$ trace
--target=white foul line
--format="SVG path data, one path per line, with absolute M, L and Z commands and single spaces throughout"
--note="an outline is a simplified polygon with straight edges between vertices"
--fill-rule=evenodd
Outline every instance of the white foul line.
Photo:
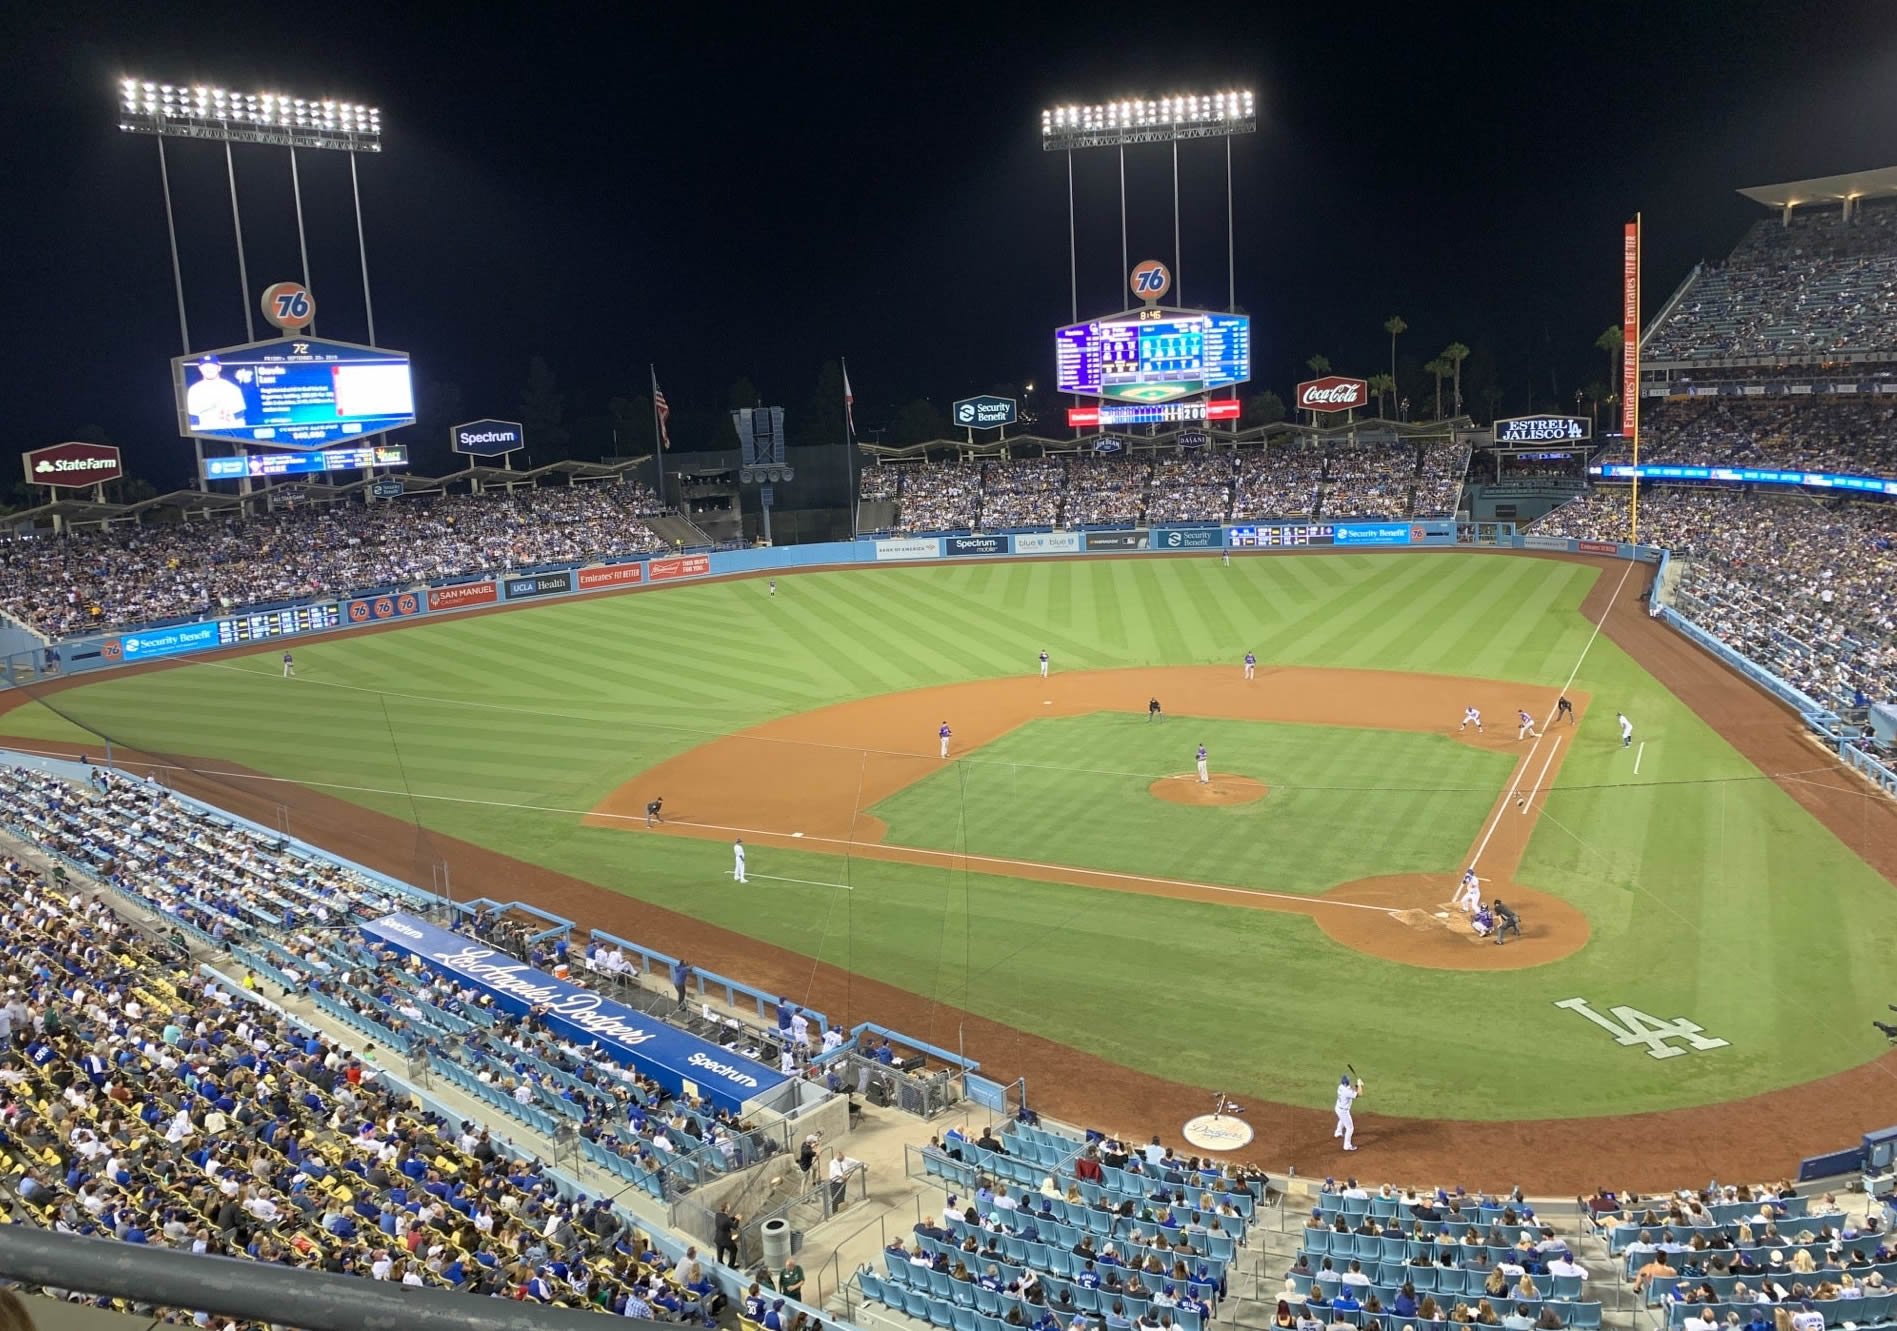
M 851 885 L 796 878 L 754 873 L 748 873 L 746 881 L 754 879 L 760 879 L 804 885 L 833 888 L 848 891 L 854 891 Z
M 1633 767 L 1633 774 L 1637 776 L 1639 772 L 1641 757 L 1644 752 L 1644 740 L 1638 746 L 1636 752 L 1636 756 Z
M 1547 732 L 1539 732 L 1525 759 L 1515 772 L 1511 787 L 1497 809 L 1483 836 L 1470 857 L 1470 868 L 1475 868 L 1507 811 L 1509 798 L 1519 797 L 1521 780 Z M 1582 650 L 1561 691 L 1564 696 L 1577 676 L 1591 648 L 1601 632 L 1608 616 L 1635 564 L 1634 560 L 1629 560 L 1613 593 Z
M 1534 786 L 1518 802 L 1522 813 L 1525 817 L 1533 804 L 1548 770 L 1558 752 L 1560 741 L 1557 737 L 1535 780 Z

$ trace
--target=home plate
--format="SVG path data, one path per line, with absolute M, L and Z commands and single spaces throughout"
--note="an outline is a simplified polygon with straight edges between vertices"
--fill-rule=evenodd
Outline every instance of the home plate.
M 1052 700 L 1044 700 L 1044 705 L 1052 706 Z
M 1438 919 L 1445 919 L 1449 918 L 1449 913 L 1446 911 L 1438 911 L 1434 913 L 1434 917 Z

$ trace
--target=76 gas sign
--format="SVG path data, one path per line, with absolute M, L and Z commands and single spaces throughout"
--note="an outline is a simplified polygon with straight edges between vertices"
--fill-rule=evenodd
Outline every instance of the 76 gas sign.
M 268 322 L 287 333 L 301 330 L 309 326 L 314 319 L 316 308 L 313 297 L 302 284 L 288 281 L 273 284 L 264 291 L 261 302 L 262 312 Z

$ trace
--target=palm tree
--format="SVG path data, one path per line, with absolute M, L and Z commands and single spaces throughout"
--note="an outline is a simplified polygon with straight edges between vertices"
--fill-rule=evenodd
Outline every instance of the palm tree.
M 1306 362 L 1312 373 L 1320 377 L 1329 374 L 1332 368 L 1328 358 L 1319 353 L 1309 357 Z
M 1442 353 L 1442 359 L 1450 365 L 1453 376 L 1453 400 L 1455 413 L 1461 415 L 1463 408 L 1463 402 L 1460 387 L 1460 375 L 1462 363 L 1471 353 L 1467 346 L 1459 342 L 1452 342 Z
M 1595 347 L 1605 353 L 1608 361 L 1608 371 L 1607 382 L 1611 384 L 1619 383 L 1621 378 L 1621 359 L 1624 342 L 1624 334 L 1621 325 L 1611 325 L 1596 339 Z
M 1393 375 L 1380 373 L 1370 377 L 1368 381 L 1368 389 L 1377 396 L 1379 407 L 1379 419 L 1384 417 L 1383 403 L 1386 394 L 1393 395 L 1395 390 L 1395 381 Z
M 1408 326 L 1404 319 L 1398 315 L 1393 315 L 1384 321 L 1383 328 L 1390 335 L 1391 343 L 1390 366 L 1390 376 L 1393 383 L 1395 376 L 1396 340 L 1399 335 L 1406 331 Z
M 1441 392 L 1443 377 L 1451 372 L 1451 365 L 1440 357 L 1427 363 L 1423 367 L 1424 372 L 1432 374 L 1435 378 L 1435 419 L 1440 420 L 1442 411 Z

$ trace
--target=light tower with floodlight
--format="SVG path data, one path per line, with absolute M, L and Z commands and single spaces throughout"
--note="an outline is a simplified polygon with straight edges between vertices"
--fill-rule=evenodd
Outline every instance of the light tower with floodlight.
M 1235 308 L 1235 253 L 1231 138 L 1257 130 L 1254 93 L 1239 88 L 1208 94 L 1182 94 L 1153 99 L 1130 99 L 1083 105 L 1068 104 L 1041 111 L 1041 138 L 1043 151 L 1067 153 L 1072 318 L 1078 320 L 1077 264 L 1073 154 L 1077 150 L 1110 147 L 1118 149 L 1122 255 L 1122 273 L 1129 267 L 1126 218 L 1125 151 L 1127 145 L 1171 144 L 1172 196 L 1175 243 L 1172 273 L 1175 293 L 1179 285 L 1181 237 L 1179 193 L 1179 143 L 1190 140 L 1221 139 L 1225 141 L 1228 249 L 1228 308 Z

